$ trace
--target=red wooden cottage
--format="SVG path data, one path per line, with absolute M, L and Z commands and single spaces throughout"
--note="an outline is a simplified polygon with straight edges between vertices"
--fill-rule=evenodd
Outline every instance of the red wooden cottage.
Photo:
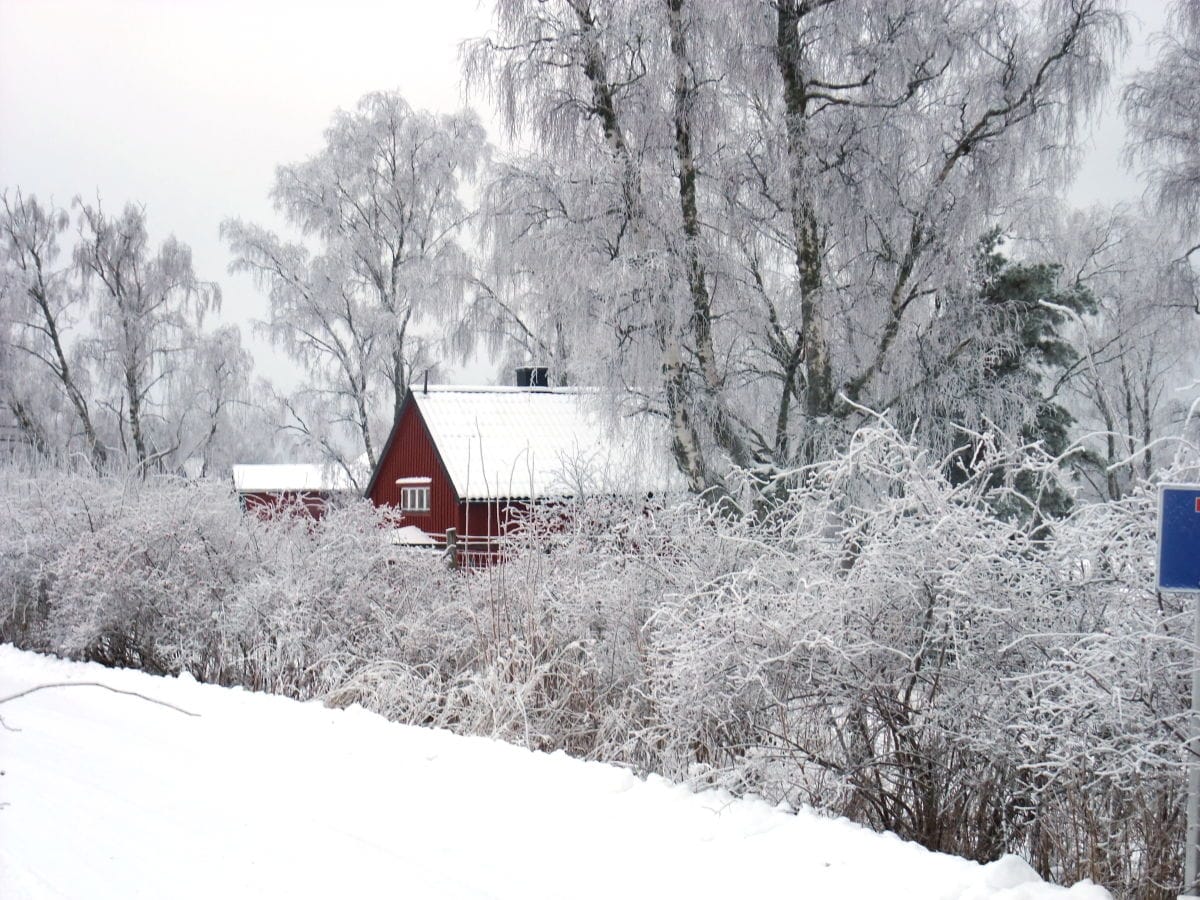
M 355 496 L 358 491 L 345 471 L 330 464 L 239 464 L 232 467 L 234 487 L 245 510 L 261 516 L 273 516 L 281 510 L 297 511 L 302 509 L 315 519 L 321 518 L 329 504 L 344 498 Z
M 461 559 L 477 563 L 494 555 L 496 538 L 506 533 L 528 504 L 598 493 L 644 494 L 678 487 L 679 481 L 670 466 L 661 432 L 646 417 L 616 420 L 603 409 L 599 392 L 590 389 L 545 387 L 544 374 L 535 371 L 518 387 L 427 387 L 409 391 L 366 491 L 373 504 L 399 508 L 404 526 L 417 526 L 434 542 L 444 545 L 448 529 L 455 529 Z

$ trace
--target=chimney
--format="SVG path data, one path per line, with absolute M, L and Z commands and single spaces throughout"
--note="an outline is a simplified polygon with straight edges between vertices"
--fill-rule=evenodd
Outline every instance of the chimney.
M 535 389 L 549 389 L 548 374 L 548 366 L 519 366 L 515 368 L 516 387 Z

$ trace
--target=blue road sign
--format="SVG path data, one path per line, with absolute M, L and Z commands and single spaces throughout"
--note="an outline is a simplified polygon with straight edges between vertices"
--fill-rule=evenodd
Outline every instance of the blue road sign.
M 1160 492 L 1158 584 L 1160 590 L 1200 592 L 1200 485 L 1162 485 Z

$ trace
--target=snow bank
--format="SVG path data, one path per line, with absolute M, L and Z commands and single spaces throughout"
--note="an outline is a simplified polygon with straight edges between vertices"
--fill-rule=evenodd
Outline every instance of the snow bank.
M 658 778 L 642 781 L 620 768 L 528 751 L 494 741 L 393 724 L 360 709 L 336 710 L 264 695 L 45 658 L 3 646 L 0 650 L 0 698 L 43 684 L 71 682 L 1 703 L 0 714 L 11 731 L 0 730 L 0 890 L 4 898 L 405 896 L 430 898 L 719 897 L 788 894 L 809 898 L 959 900 L 1100 900 L 1109 894 L 1087 882 L 1068 890 L 1044 884 L 1015 857 L 982 866 L 808 812 L 790 815 L 758 802 L 712 792 L 696 794 Z M 82 683 L 95 682 L 174 705 L 195 715 Z

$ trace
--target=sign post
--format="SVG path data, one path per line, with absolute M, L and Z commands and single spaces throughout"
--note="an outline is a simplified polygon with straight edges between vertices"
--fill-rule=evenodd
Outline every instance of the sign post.
M 1160 490 L 1158 549 L 1158 590 L 1200 593 L 1200 485 L 1163 485 Z M 1185 869 L 1184 886 L 1185 896 L 1200 896 L 1200 755 L 1200 596 L 1196 597 L 1193 633 L 1193 648 L 1191 724 L 1187 756 L 1188 789 L 1184 857 Z

